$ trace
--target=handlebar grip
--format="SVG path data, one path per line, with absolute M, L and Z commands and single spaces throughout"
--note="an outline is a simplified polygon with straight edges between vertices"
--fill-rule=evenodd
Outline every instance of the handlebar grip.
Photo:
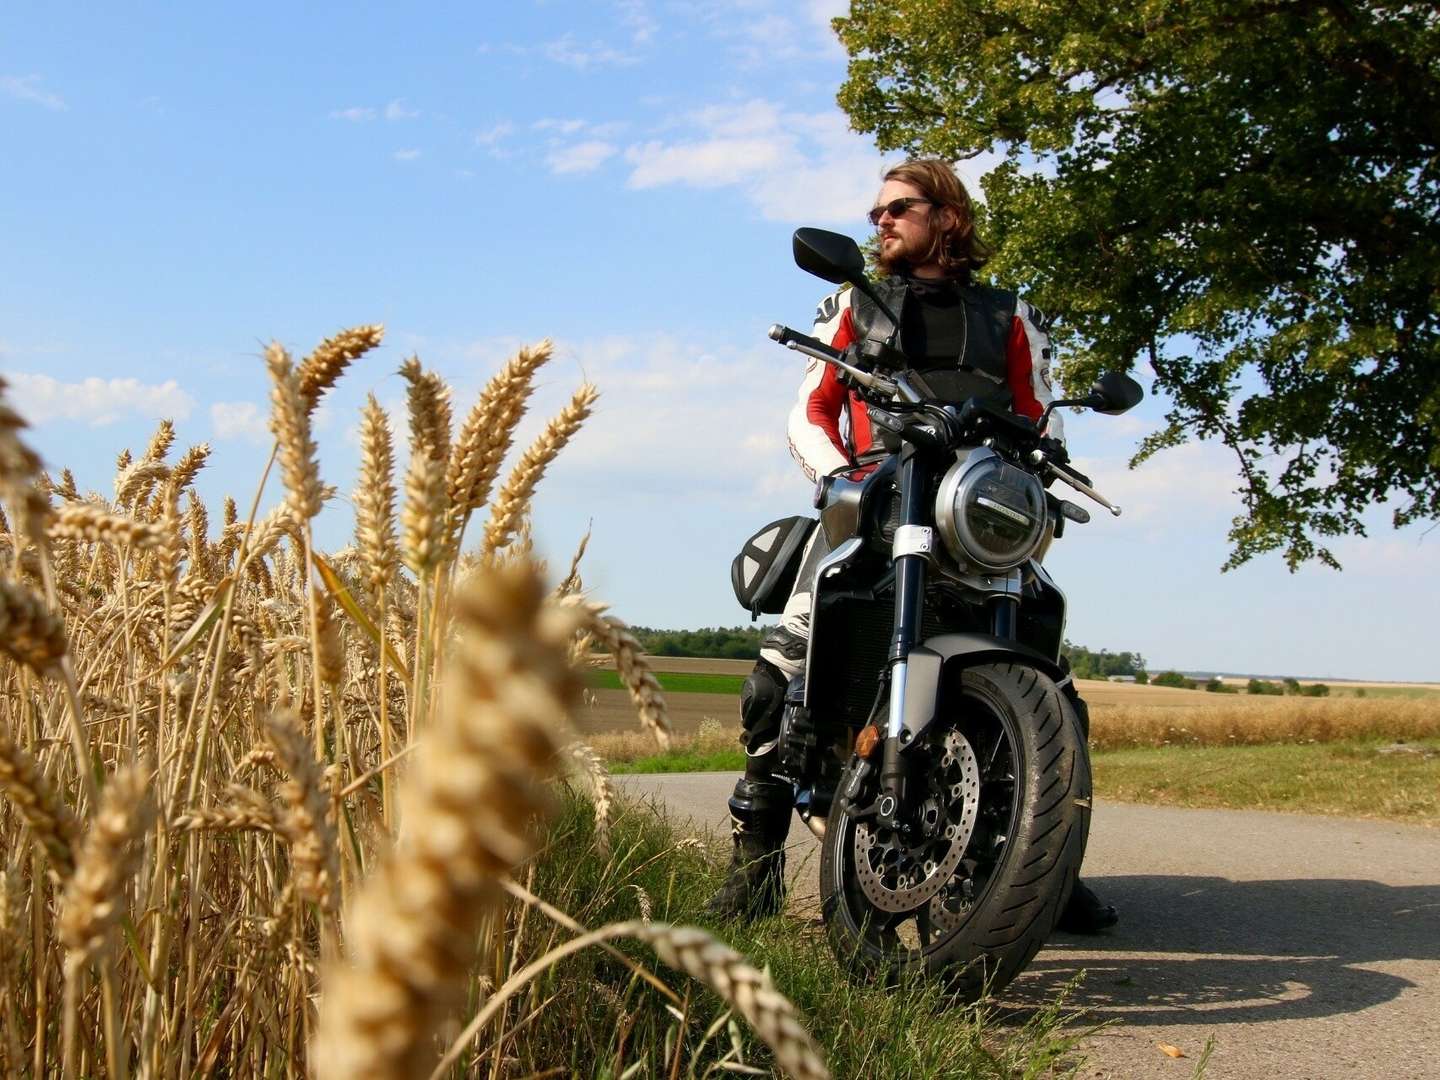
M 784 346 L 789 347 L 800 346 L 839 359 L 842 354 L 817 338 L 803 334 L 780 324 L 774 324 L 769 328 L 768 335 L 771 339 Z

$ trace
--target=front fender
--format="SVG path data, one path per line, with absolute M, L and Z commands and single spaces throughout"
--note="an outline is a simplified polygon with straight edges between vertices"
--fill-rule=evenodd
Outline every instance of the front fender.
M 965 667 L 977 664 L 1009 661 L 1036 668 L 1058 682 L 1065 676 L 1064 671 L 1054 660 L 1037 651 L 1015 641 L 981 633 L 952 633 L 934 636 L 911 650 L 907 659 L 901 742 L 902 747 L 913 746 L 935 718 L 940 683 L 946 666 Z

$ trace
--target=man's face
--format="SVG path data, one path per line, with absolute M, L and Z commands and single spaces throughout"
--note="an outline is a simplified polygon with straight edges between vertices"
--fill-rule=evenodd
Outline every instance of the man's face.
M 934 276 L 942 272 L 938 263 L 920 263 L 931 247 L 935 230 L 941 227 L 949 210 L 924 201 L 910 204 L 898 217 L 884 211 L 875 227 L 879 240 L 879 263 L 887 270 L 892 272 L 901 264 L 907 264 L 917 276 Z M 885 207 L 899 199 L 925 199 L 922 190 L 906 181 L 892 179 L 885 182 L 875 202 L 875 207 Z

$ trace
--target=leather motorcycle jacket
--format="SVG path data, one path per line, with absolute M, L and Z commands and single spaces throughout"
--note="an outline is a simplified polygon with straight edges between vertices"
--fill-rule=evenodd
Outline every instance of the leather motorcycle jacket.
M 977 395 L 1037 421 L 1053 397 L 1050 370 L 1052 354 L 1046 317 L 1014 292 L 972 284 L 892 276 L 876 282 L 877 292 L 902 323 L 896 344 L 938 397 L 958 402 Z M 790 451 L 810 479 L 839 469 L 850 468 L 875 445 L 864 402 L 840 381 L 834 367 L 815 359 L 809 364 L 787 426 Z M 888 317 L 867 297 L 846 286 L 820 301 L 812 334 L 839 350 L 858 342 L 886 340 L 895 328 Z M 938 356 L 905 338 L 923 336 L 927 329 L 945 352 Z M 1063 440 L 1062 421 L 1057 412 L 1048 419 L 1046 435 Z M 916 296 L 927 290 L 950 290 L 944 307 L 937 307 L 938 297 Z M 923 322 L 915 309 L 925 306 Z

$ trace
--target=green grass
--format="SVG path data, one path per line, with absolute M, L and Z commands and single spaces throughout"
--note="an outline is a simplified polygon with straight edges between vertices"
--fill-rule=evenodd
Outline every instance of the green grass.
M 619 802 L 609 856 L 596 850 L 590 805 L 571 795 L 565 799 L 529 888 L 589 928 L 638 917 L 647 909 L 655 921 L 705 926 L 756 964 L 768 968 L 777 988 L 796 1004 L 836 1078 L 971 1078 L 975 1080 L 1066 1075 L 1084 1028 L 1060 1030 L 1068 1018 L 1062 999 L 1000 1022 L 990 1007 L 957 1005 L 934 981 L 915 981 L 890 990 L 853 985 L 838 968 L 811 911 L 787 914 L 746 927 L 707 923 L 701 912 L 723 875 L 722 852 L 682 842 L 682 835 L 646 807 Z M 561 1068 L 565 1075 L 604 1078 L 775 1075 L 768 1053 L 741 1019 L 730 1017 L 714 993 L 659 964 L 646 947 L 624 941 L 618 947 L 656 972 L 684 1003 L 673 1013 L 659 992 L 598 949 L 580 953 L 546 972 L 510 1008 L 504 1053 L 515 1060 L 507 1075 L 530 1076 Z M 510 943 L 523 962 L 571 937 L 533 910 L 518 927 L 512 918 Z
M 1440 688 L 1422 687 L 1398 687 L 1394 686 L 1372 687 L 1355 687 L 1340 683 L 1329 684 L 1331 697 L 1392 698 L 1417 699 L 1431 699 L 1440 694 Z
M 668 753 L 650 756 L 627 762 L 608 762 L 611 773 L 673 773 L 696 772 L 740 772 L 745 768 L 745 756 L 743 750 L 737 749 L 713 750 L 699 750 L 679 749 Z
M 683 673 L 657 672 L 656 677 L 663 690 L 672 693 L 702 693 L 739 695 L 745 676 L 703 673 Z M 607 669 L 597 669 L 590 674 L 591 686 L 596 689 L 624 689 L 617 672 Z
M 1372 740 L 1353 740 L 1344 742 L 1216 747 L 1181 746 L 1104 751 L 1092 755 L 1096 794 L 1102 798 L 1183 806 L 1276 810 L 1379 818 L 1440 826 L 1440 740 L 1424 740 L 1413 745 L 1430 753 L 1381 753 L 1382 747 L 1394 744 Z

